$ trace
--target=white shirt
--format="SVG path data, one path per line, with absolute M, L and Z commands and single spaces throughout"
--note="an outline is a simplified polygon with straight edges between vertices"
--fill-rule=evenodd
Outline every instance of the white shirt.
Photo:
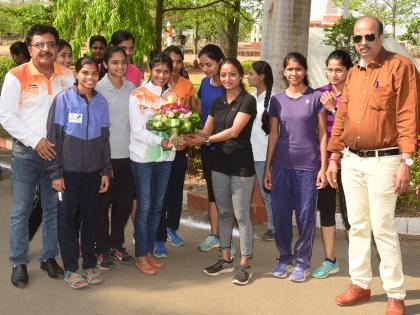
M 152 118 L 154 114 L 166 101 L 166 97 L 175 94 L 171 91 L 166 91 L 162 97 L 162 88 L 154 85 L 149 81 L 143 86 L 133 91 L 130 97 L 129 106 L 129 110 L 130 126 L 131 130 L 130 135 L 130 143 L 129 147 L 130 153 L 130 159 L 135 162 L 144 163 L 154 162 L 173 161 L 175 157 L 175 152 L 171 150 L 164 150 L 161 145 L 161 142 L 164 138 L 164 132 L 151 131 L 146 128 L 147 121 Z
M 96 85 L 95 89 L 107 99 L 109 105 L 110 131 L 111 159 L 116 159 L 129 158 L 130 127 L 129 122 L 129 102 L 130 96 L 135 87 L 133 83 L 123 78 L 123 84 L 119 89 L 114 86 L 109 79 L 108 74 L 106 74 Z
M 258 96 L 256 91 L 250 94 L 256 99 L 257 103 L 257 115 L 253 123 L 251 134 L 251 141 L 254 159 L 254 161 L 266 161 L 266 155 L 268 143 L 268 135 L 261 129 L 262 125 L 262 115 L 264 111 L 264 102 L 266 94 L 266 90 Z
M 46 138 L 47 132 L 46 128 L 49 111 L 52 103 L 56 95 L 62 91 L 72 86 L 74 82 L 74 74 L 71 70 L 55 63 L 52 78 L 47 78 L 41 74 L 34 64 L 30 61 L 11 70 L 6 74 L 2 89 L 0 104 L 0 123 L 8 132 L 12 136 L 27 146 L 34 148 L 42 138 Z

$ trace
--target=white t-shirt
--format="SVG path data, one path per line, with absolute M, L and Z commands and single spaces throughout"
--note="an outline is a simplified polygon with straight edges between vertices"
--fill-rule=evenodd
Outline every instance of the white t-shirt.
M 262 125 L 262 115 L 264 111 L 264 102 L 266 94 L 266 90 L 258 96 L 256 91 L 250 94 L 256 99 L 257 103 L 257 115 L 254 121 L 251 133 L 251 141 L 254 159 L 254 161 L 266 161 L 266 155 L 268 143 L 268 135 L 261 129 Z

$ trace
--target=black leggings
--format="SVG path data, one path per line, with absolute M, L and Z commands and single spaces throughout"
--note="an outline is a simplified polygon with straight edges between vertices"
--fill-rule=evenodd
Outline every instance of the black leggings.
M 210 150 L 213 148 L 204 145 L 202 146 L 201 147 L 201 160 L 203 169 L 204 177 L 206 182 L 209 202 L 215 202 L 215 198 L 213 188 L 212 181 L 212 177 L 211 173 L 212 169 L 212 158 L 214 154 L 214 151 Z
M 335 226 L 336 224 L 335 218 L 336 208 L 336 189 L 334 189 L 328 184 L 324 189 L 319 190 L 318 194 L 318 198 L 317 207 L 320 212 L 321 226 L 326 227 Z M 346 204 L 344 192 L 341 179 L 341 170 L 338 170 L 337 177 L 340 207 L 340 211 L 342 215 L 343 223 L 346 229 L 348 230 L 350 229 L 350 225 L 348 221 Z

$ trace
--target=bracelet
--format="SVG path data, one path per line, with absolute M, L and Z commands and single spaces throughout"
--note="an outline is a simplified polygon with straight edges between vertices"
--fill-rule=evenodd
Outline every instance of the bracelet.
M 336 108 L 333 108 L 329 111 L 331 112 L 333 116 L 335 116 L 337 111 Z

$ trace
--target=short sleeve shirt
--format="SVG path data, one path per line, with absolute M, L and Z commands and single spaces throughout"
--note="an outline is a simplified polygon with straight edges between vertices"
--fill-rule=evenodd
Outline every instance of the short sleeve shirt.
M 294 99 L 287 96 L 285 92 L 278 93 L 272 96 L 270 101 L 269 112 L 270 116 L 277 118 L 279 121 L 280 135 L 277 143 L 272 161 L 272 168 L 282 168 L 300 170 L 315 171 L 320 168 L 320 160 L 319 143 L 317 135 L 318 117 L 318 113 L 324 111 L 324 108 L 320 101 L 321 94 L 323 93 L 308 87 L 304 94 L 298 98 Z
M 250 140 L 253 123 L 257 113 L 255 98 L 250 95 L 246 91 L 242 91 L 229 105 L 227 102 L 225 94 L 215 99 L 210 108 L 208 114 L 214 118 L 214 133 L 218 133 L 232 127 L 235 119 L 238 112 L 249 114 L 251 118 L 237 137 L 223 142 L 214 143 L 216 147 L 212 162 L 213 170 L 229 175 L 247 177 L 255 175 L 254 163 L 251 142 Z
M 205 77 L 202 81 L 198 92 L 198 97 L 199 97 L 201 101 L 202 123 L 202 127 L 204 127 L 206 121 L 208 116 L 208 112 L 210 107 L 215 99 L 220 96 L 224 93 L 223 87 L 221 86 L 215 86 L 211 85 L 210 81 L 211 81 L 209 77 Z

